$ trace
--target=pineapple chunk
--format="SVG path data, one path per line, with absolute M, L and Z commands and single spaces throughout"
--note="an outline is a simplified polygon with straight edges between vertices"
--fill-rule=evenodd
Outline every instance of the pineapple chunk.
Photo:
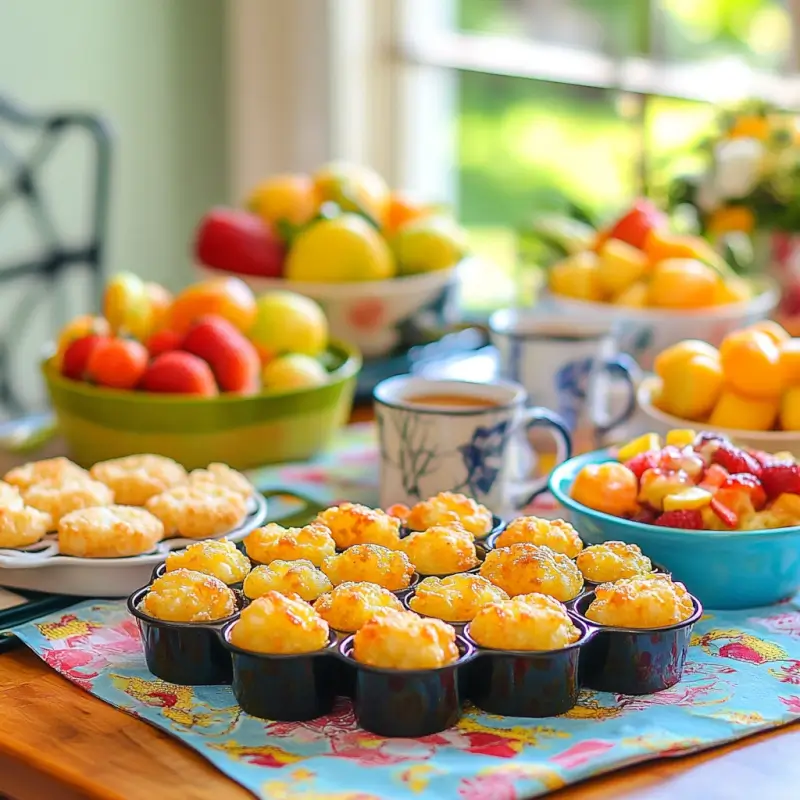
M 637 437 L 621 447 L 618 453 L 618 461 L 625 462 L 642 453 L 652 450 L 657 450 L 661 449 L 661 441 L 659 436 L 653 432 Z
M 693 429 L 673 429 L 668 432 L 665 439 L 666 445 L 673 445 L 681 448 L 693 444 L 697 434 Z
M 712 497 L 711 493 L 699 487 L 692 487 L 676 494 L 669 495 L 664 498 L 663 503 L 664 511 L 683 510 L 695 510 L 704 508 L 710 504 Z

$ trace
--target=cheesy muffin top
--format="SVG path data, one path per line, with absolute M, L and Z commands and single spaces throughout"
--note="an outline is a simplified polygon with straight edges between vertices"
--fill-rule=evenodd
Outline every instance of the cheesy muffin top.
M 379 509 L 373 509 L 360 504 L 345 503 L 329 508 L 317 515 L 316 521 L 328 527 L 338 548 L 342 549 L 361 544 L 375 544 L 391 549 L 397 549 L 400 541 L 400 520 Z
M 304 559 L 312 562 L 318 568 L 324 559 L 336 552 L 336 546 L 329 529 L 323 524 L 313 523 L 300 528 L 285 528 L 275 523 L 270 523 L 265 526 L 254 530 L 244 538 L 244 543 L 247 554 L 253 560 L 262 564 L 268 564 L 275 560 L 291 561 Z
M 575 563 L 563 554 L 554 552 L 550 548 L 524 543 L 489 551 L 479 573 L 512 596 L 536 593 L 546 594 L 562 602 L 575 598 L 583 589 L 583 578 Z
M 167 573 L 153 582 L 140 604 L 140 610 L 152 617 L 166 621 L 186 623 L 191 622 L 213 622 L 229 617 L 237 610 L 234 592 L 220 580 L 210 575 L 185 569 L 179 569 Z
M 471 620 L 479 610 L 488 604 L 508 599 L 507 593 L 480 575 L 465 573 L 447 576 L 443 578 L 429 577 L 423 580 L 416 588 L 408 604 L 413 611 L 429 617 L 434 617 L 449 622 L 465 622 Z
M 335 586 L 345 582 L 366 582 L 376 584 L 391 591 L 398 591 L 409 587 L 415 570 L 405 553 L 372 544 L 363 544 L 350 547 L 340 554 L 327 557 L 323 562 L 321 568 Z
M 585 579 L 597 583 L 612 582 L 619 579 L 652 572 L 652 564 L 637 545 L 624 543 L 619 541 L 610 541 L 605 543 L 590 546 L 577 556 L 576 562 Z
M 424 619 L 411 612 L 401 611 L 375 616 L 360 628 L 353 638 L 353 658 L 360 663 L 384 669 L 407 670 L 420 670 L 435 669 L 454 662 L 459 658 L 459 651 L 456 644 L 454 628 L 438 619 Z
M 340 584 L 331 591 L 318 598 L 314 604 L 316 610 L 332 629 L 349 633 L 359 630 L 364 624 L 377 615 L 397 611 L 403 611 L 402 603 L 393 593 L 382 587 L 372 583 L 348 581 Z
M 621 579 L 613 583 L 602 584 L 595 589 L 595 597 L 584 615 L 589 619 L 604 626 L 639 629 L 651 629 L 671 626 L 687 620 L 694 612 L 694 604 L 683 584 L 674 581 L 667 575 L 653 573 Z
M 515 651 L 542 651 L 562 649 L 576 642 L 580 637 L 580 631 L 573 623 L 565 607 L 552 597 L 535 592 L 488 605 L 479 610 L 469 627 L 470 636 L 481 646 L 493 649 Z
M 435 526 L 451 526 L 455 523 L 459 524 L 475 538 L 483 538 L 491 532 L 493 525 L 493 515 L 489 509 L 463 494 L 451 492 L 441 492 L 435 496 L 414 505 L 405 516 L 405 524 L 413 531 L 423 531 Z
M 333 588 L 330 580 L 308 560 L 285 561 L 277 560 L 267 565 L 258 566 L 251 571 L 244 580 L 243 590 L 246 597 L 254 599 L 264 595 L 270 591 L 276 591 L 286 595 L 296 595 L 308 602 L 312 602 Z
M 555 552 L 564 554 L 574 559 L 583 548 L 583 543 L 574 527 L 569 523 L 561 519 L 549 520 L 533 516 L 525 516 L 513 520 L 497 538 L 494 546 L 498 548 L 520 543 L 528 543 L 548 547 Z
M 435 526 L 423 531 L 414 531 L 401 541 L 401 547 L 421 575 L 446 575 L 464 572 L 480 564 L 472 535 L 457 524 L 448 526 Z
M 250 561 L 244 554 L 239 551 L 234 543 L 223 538 L 219 540 L 205 540 L 196 542 L 188 546 L 185 550 L 170 552 L 166 559 L 165 567 L 167 573 L 179 569 L 186 569 L 211 575 L 217 578 L 227 585 L 235 584 L 243 580 L 250 570 Z

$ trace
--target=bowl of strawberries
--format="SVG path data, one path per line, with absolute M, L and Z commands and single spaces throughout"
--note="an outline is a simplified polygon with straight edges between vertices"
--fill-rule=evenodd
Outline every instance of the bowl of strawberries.
M 550 490 L 571 516 L 583 539 L 592 544 L 615 540 L 638 545 L 673 574 L 674 578 L 691 586 L 706 608 L 733 609 L 770 605 L 794 596 L 800 588 L 800 466 L 789 453 L 771 453 L 739 447 L 722 433 L 672 429 L 663 438 L 650 432 L 624 445 L 579 456 L 561 464 L 551 473 Z
M 144 282 L 134 274 L 123 273 L 113 277 L 105 288 L 103 315 L 75 318 L 62 331 L 54 354 L 43 362 L 42 369 L 59 431 L 75 461 L 85 465 L 136 453 L 154 453 L 171 457 L 190 470 L 216 460 L 244 470 L 268 463 L 305 460 L 324 447 L 348 418 L 362 358 L 352 346 L 329 339 L 325 315 L 312 300 L 285 292 L 257 296 L 239 279 L 228 277 L 192 284 L 174 297 L 162 287 Z

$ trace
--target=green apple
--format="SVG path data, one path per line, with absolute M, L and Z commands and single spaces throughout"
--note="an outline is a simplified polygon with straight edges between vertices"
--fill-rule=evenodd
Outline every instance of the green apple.
M 265 365 L 262 371 L 262 381 L 265 391 L 272 391 L 308 388 L 324 385 L 328 380 L 328 373 L 319 361 L 309 356 L 295 353 L 278 357 Z
M 287 353 L 298 353 L 314 357 L 326 349 L 328 341 L 328 321 L 322 309 L 313 299 L 288 291 L 273 291 L 261 295 L 256 300 L 256 318 L 248 333 L 248 337 L 256 346 L 264 363 Z

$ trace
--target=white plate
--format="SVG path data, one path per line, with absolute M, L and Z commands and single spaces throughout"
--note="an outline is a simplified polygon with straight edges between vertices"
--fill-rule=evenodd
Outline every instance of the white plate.
M 151 553 L 125 558 L 94 559 L 60 555 L 56 534 L 50 534 L 41 542 L 23 549 L 0 549 L 0 584 L 5 587 L 81 597 L 125 598 L 138 588 L 149 583 L 154 567 L 165 560 L 169 552 L 184 548 L 198 540 L 183 538 L 164 539 Z M 240 526 L 229 532 L 212 538 L 224 538 L 239 543 L 250 532 L 265 522 L 268 507 L 266 498 L 256 492 L 249 505 L 247 518 Z

